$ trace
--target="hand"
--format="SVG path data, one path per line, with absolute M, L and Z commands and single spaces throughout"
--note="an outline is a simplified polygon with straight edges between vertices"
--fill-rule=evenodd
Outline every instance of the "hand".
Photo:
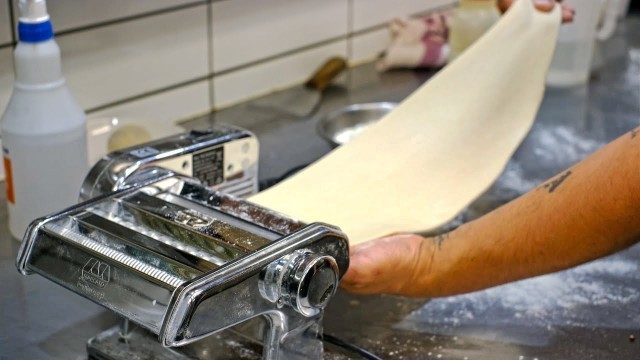
M 428 270 L 434 243 L 428 239 L 412 234 L 399 234 L 375 240 L 353 247 L 350 252 L 350 266 L 341 283 L 342 288 L 352 293 L 366 294 L 385 293 L 403 295 L 418 295 L 419 284 Z
M 556 1 L 552 0 L 531 0 L 536 8 L 541 11 L 550 11 L 554 8 Z M 575 15 L 574 9 L 570 6 L 565 4 L 560 4 L 562 11 L 562 23 L 568 23 L 572 22 Z M 501 12 L 505 12 L 512 5 L 515 0 L 498 0 L 498 6 Z

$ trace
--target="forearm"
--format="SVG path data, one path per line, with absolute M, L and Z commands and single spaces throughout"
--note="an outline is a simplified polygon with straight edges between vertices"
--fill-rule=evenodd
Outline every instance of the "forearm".
M 640 231 L 640 134 L 636 137 L 633 132 L 623 136 L 580 163 L 519 198 L 474 221 L 469 223 L 442 237 L 424 240 L 432 243 L 421 247 L 420 262 L 413 283 L 402 290 L 405 295 L 428 296 L 443 296 L 473 291 L 515 280 L 552 272 L 574 266 L 616 252 L 629 246 L 639 239 Z

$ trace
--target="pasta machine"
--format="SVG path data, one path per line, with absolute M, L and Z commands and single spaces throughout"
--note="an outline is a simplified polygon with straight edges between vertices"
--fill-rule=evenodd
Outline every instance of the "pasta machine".
M 238 342 L 227 338 L 231 333 L 253 345 L 263 359 L 319 359 L 323 354 L 321 321 L 324 309 L 333 296 L 349 262 L 347 238 L 339 229 L 322 223 L 305 224 L 287 216 L 251 203 L 241 197 L 257 192 L 257 140 L 251 133 L 231 127 L 217 126 L 210 131 L 181 134 L 107 155 L 92 168 L 81 189 L 81 203 L 52 215 L 33 221 L 26 232 L 16 263 L 21 274 L 38 274 L 124 317 L 122 325 L 99 334 L 87 342 L 89 357 L 97 359 L 185 359 L 236 358 L 240 356 L 212 343 L 222 341 L 228 347 Z

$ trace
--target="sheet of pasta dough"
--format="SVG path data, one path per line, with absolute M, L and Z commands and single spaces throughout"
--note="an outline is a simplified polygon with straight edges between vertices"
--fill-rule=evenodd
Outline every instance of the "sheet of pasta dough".
M 349 236 L 351 245 L 396 232 L 416 232 L 434 229 L 448 222 L 493 183 L 531 127 L 544 93 L 545 78 L 554 49 L 561 18 L 558 5 L 552 13 L 542 13 L 534 9 L 531 0 L 518 0 L 492 29 L 455 61 L 418 89 L 393 111 L 349 144 L 337 149 L 293 177 L 248 200 L 307 222 L 320 221 L 338 226 Z

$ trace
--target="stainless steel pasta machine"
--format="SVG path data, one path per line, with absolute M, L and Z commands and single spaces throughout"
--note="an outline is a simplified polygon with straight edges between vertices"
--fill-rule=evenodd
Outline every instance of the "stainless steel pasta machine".
M 21 274 L 36 273 L 124 317 L 122 326 L 105 331 L 88 341 L 89 357 L 100 359 L 200 359 L 236 357 L 209 345 L 220 331 L 231 327 L 247 339 L 262 338 L 262 359 L 298 359 L 321 358 L 323 353 L 321 321 L 324 309 L 336 291 L 340 279 L 348 267 L 348 241 L 338 228 L 320 223 L 306 224 L 241 198 L 257 191 L 257 139 L 250 133 L 233 127 L 217 126 L 212 130 L 182 134 L 107 155 L 91 169 L 81 189 L 82 203 L 33 222 L 25 235 L 16 263 Z

